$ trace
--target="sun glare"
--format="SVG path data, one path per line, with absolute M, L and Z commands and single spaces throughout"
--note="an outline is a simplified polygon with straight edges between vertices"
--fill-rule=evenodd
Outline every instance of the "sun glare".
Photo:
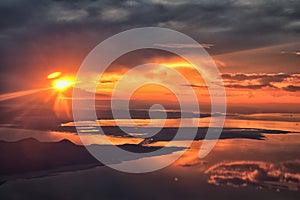
M 60 90 L 64 90 L 74 85 L 74 77 L 70 76 L 62 76 L 62 73 L 60 72 L 53 72 L 47 76 L 48 79 L 52 79 L 52 87 L 55 89 Z
M 64 79 L 60 79 L 53 81 L 53 86 L 54 88 L 59 90 L 63 90 L 73 85 L 74 83 L 75 82 L 71 79 L 69 78 L 62 78 Z

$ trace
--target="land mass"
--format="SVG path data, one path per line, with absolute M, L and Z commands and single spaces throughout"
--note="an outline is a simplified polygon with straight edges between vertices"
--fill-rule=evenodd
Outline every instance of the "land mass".
M 25 139 L 14 142 L 0 141 L 0 152 L 1 150 L 0 159 L 1 164 L 0 167 L 0 181 L 2 182 L 6 179 L 3 178 L 11 175 L 28 173 L 49 170 L 62 169 L 62 171 L 69 171 L 76 168 L 77 169 L 89 168 L 93 166 L 102 166 L 103 164 L 93 157 L 84 146 L 75 144 L 65 139 L 58 142 L 41 142 L 32 138 Z M 153 152 L 162 147 L 150 147 L 132 144 L 126 144 L 117 146 L 127 151 L 139 153 Z M 184 148 L 176 147 L 170 147 L 163 153 L 167 154 L 181 150 Z M 132 159 L 137 159 L 140 157 L 133 157 L 116 160 L 114 158 L 114 163 L 120 163 L 120 162 Z M 104 150 L 109 150 L 110 145 L 92 145 L 101 148 Z

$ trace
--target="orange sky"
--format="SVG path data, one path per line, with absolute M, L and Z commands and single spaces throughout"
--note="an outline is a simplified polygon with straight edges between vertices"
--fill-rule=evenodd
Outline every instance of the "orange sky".
M 300 102 L 300 92 L 288 91 L 287 87 L 290 85 L 300 86 L 300 74 L 294 74 L 282 80 L 272 80 L 278 76 L 285 75 L 284 73 L 252 73 L 234 72 L 226 73 L 226 66 L 222 66 L 220 63 L 226 65 L 226 57 L 222 56 L 222 61 L 218 60 L 220 57 L 215 58 L 216 63 L 223 74 L 229 74 L 233 76 L 241 74 L 251 77 L 244 80 L 233 80 L 229 78 L 223 78 L 223 82 L 226 87 L 227 98 L 228 104 L 245 105 L 250 104 L 281 103 L 296 103 Z M 174 69 L 181 73 L 189 81 L 197 95 L 200 103 L 209 103 L 209 95 L 204 80 L 198 72 L 194 69 L 192 65 L 177 57 L 178 58 L 155 58 L 151 60 L 151 63 L 156 63 L 165 65 L 170 68 Z M 161 100 L 172 101 L 176 99 L 172 96 L 171 92 L 160 86 L 156 86 L 152 85 L 144 86 L 142 88 L 135 92 L 133 98 L 136 100 Z M 184 93 L 185 89 L 191 86 L 183 85 L 174 81 L 174 77 L 166 75 L 164 68 L 156 68 L 151 71 L 144 71 L 134 77 L 127 80 L 128 87 L 134 85 L 136 80 L 155 81 L 162 78 L 167 82 L 176 84 L 180 91 Z M 116 84 L 126 71 L 126 67 L 118 66 L 123 70 L 107 72 L 103 75 L 97 88 L 97 92 L 103 94 L 110 95 L 116 85 Z M 94 84 L 97 82 L 95 74 L 88 74 L 87 83 L 85 90 L 89 88 L 89 84 Z M 238 57 L 241 55 L 246 56 L 244 51 L 234 56 Z M 264 85 L 263 85 L 262 81 L 270 81 Z M 231 53 L 229 57 L 233 57 Z

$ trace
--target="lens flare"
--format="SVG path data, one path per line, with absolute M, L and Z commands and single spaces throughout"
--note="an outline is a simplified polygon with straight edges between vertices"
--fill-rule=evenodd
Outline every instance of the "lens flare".
M 49 74 L 47 78 L 50 79 L 58 78 L 61 74 L 61 72 L 54 72 L 50 74 Z

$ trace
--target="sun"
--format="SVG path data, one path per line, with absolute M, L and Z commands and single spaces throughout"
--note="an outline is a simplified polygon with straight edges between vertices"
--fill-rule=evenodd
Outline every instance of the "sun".
M 47 76 L 47 78 L 52 80 L 52 88 L 57 90 L 62 91 L 74 85 L 75 83 L 75 78 L 72 76 L 62 76 L 62 73 L 60 72 L 53 72 Z
M 74 82 L 73 79 L 65 77 L 66 78 L 62 78 L 60 79 L 54 80 L 52 84 L 54 88 L 60 90 L 64 90 L 72 86 L 73 84 L 74 86 Z

